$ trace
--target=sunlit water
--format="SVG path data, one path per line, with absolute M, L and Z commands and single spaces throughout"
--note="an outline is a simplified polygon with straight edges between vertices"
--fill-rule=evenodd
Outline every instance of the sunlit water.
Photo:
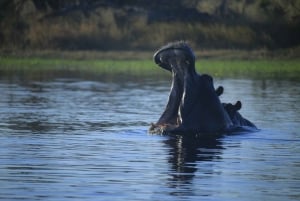
M 300 200 L 300 82 L 267 80 L 223 79 L 215 79 L 215 86 L 224 85 L 225 91 L 221 98 L 222 102 L 235 102 L 240 99 L 243 104 L 241 113 L 259 127 L 261 131 L 254 133 L 224 136 L 217 139 L 201 139 L 185 137 L 151 135 L 147 133 L 149 124 L 156 121 L 164 109 L 170 85 L 169 79 L 151 77 L 143 79 L 101 79 L 93 80 L 72 78 L 64 79 L 59 77 L 46 81 L 31 81 L 14 77 L 0 79 L 0 200 L 7 200 L 140 200 L 250 200 Z

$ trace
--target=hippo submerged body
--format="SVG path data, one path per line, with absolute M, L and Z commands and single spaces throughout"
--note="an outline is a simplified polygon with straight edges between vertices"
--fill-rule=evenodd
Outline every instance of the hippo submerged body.
M 242 117 L 242 115 L 237 111 L 241 109 L 241 102 L 239 101 L 234 105 L 230 103 L 221 103 L 219 97 L 223 92 L 223 87 L 220 87 L 216 90 L 215 90 L 212 77 L 205 74 L 198 74 L 195 69 L 195 57 L 191 48 L 184 42 L 176 42 L 167 45 L 158 50 L 154 55 L 154 60 L 157 65 L 171 72 L 172 74 L 172 85 L 167 105 L 159 120 L 154 124 L 152 124 L 149 130 L 150 133 L 161 133 L 159 134 L 170 133 L 182 134 L 189 133 L 223 133 L 232 132 L 236 130 L 257 130 L 254 124 Z

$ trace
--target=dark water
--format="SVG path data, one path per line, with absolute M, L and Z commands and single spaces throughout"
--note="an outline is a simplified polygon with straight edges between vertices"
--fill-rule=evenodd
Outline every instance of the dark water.
M 262 129 L 261 132 L 222 137 L 218 139 L 204 139 L 151 135 L 146 132 L 150 122 L 155 122 L 161 114 L 166 102 L 170 84 L 168 79 L 150 77 L 137 79 L 122 79 L 116 78 L 91 80 L 75 78 L 55 78 L 45 81 L 24 80 L 19 77 L 1 77 L 0 84 L 0 200 L 140 200 L 270 200 L 300 200 L 300 82 L 267 80 L 215 79 L 215 85 L 222 84 L 225 88 L 225 93 L 221 96 L 222 101 L 234 102 L 240 100 L 244 103 L 241 113 Z

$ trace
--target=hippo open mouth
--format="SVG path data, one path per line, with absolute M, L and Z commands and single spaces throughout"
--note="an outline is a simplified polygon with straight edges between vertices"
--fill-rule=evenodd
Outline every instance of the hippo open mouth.
M 149 128 L 151 133 L 211 133 L 227 131 L 235 126 L 231 118 L 225 108 L 233 108 L 224 106 L 228 104 L 221 104 L 218 96 L 223 93 L 223 87 L 219 87 L 216 91 L 213 85 L 213 80 L 211 76 L 205 74 L 201 75 L 196 73 L 195 66 L 195 57 L 191 48 L 184 42 L 176 42 L 167 45 L 158 50 L 154 55 L 154 60 L 156 64 L 172 73 L 172 84 L 167 105 L 159 120 Z M 238 109 L 231 112 L 234 119 L 239 114 L 237 111 L 241 107 L 237 107 Z

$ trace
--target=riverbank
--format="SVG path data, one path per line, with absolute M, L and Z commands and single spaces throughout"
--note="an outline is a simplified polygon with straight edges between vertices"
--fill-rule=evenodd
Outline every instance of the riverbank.
M 0 58 L 35 58 L 58 59 L 88 60 L 94 59 L 115 60 L 140 60 L 151 59 L 155 50 L 151 51 L 94 51 L 90 50 L 84 51 L 76 50 L 72 51 L 54 50 L 24 50 L 0 49 Z M 274 50 L 262 49 L 249 50 L 235 49 L 205 49 L 201 50 L 197 49 L 195 51 L 196 58 L 199 60 L 203 59 L 211 59 L 216 60 L 223 59 L 243 60 L 272 59 L 277 59 L 284 60 L 295 59 L 300 58 L 300 47 L 295 48 L 291 48 Z
M 169 73 L 156 66 L 151 58 L 143 59 L 140 57 L 136 60 L 136 55 L 132 54 L 132 57 L 128 56 L 130 52 L 128 52 L 116 59 L 110 59 L 108 52 L 105 58 L 95 59 L 96 54 L 83 58 L 73 56 L 72 58 L 68 55 L 64 57 L 57 58 L 49 56 L 44 57 L 40 55 L 39 57 L 27 56 L 20 57 L 14 56 L 2 56 L 0 59 L 0 70 L 1 74 L 10 74 L 12 75 L 18 73 L 30 75 L 47 77 L 47 76 L 56 74 L 60 72 L 68 72 L 73 74 L 77 74 L 94 77 L 97 76 L 150 76 L 164 76 L 169 74 Z M 201 58 L 197 60 L 196 65 L 198 72 L 210 74 L 215 77 L 249 78 L 254 79 L 263 79 L 300 80 L 300 59 L 275 59 L 270 58 L 264 59 L 231 59 L 226 57 L 217 59 L 207 58 Z

